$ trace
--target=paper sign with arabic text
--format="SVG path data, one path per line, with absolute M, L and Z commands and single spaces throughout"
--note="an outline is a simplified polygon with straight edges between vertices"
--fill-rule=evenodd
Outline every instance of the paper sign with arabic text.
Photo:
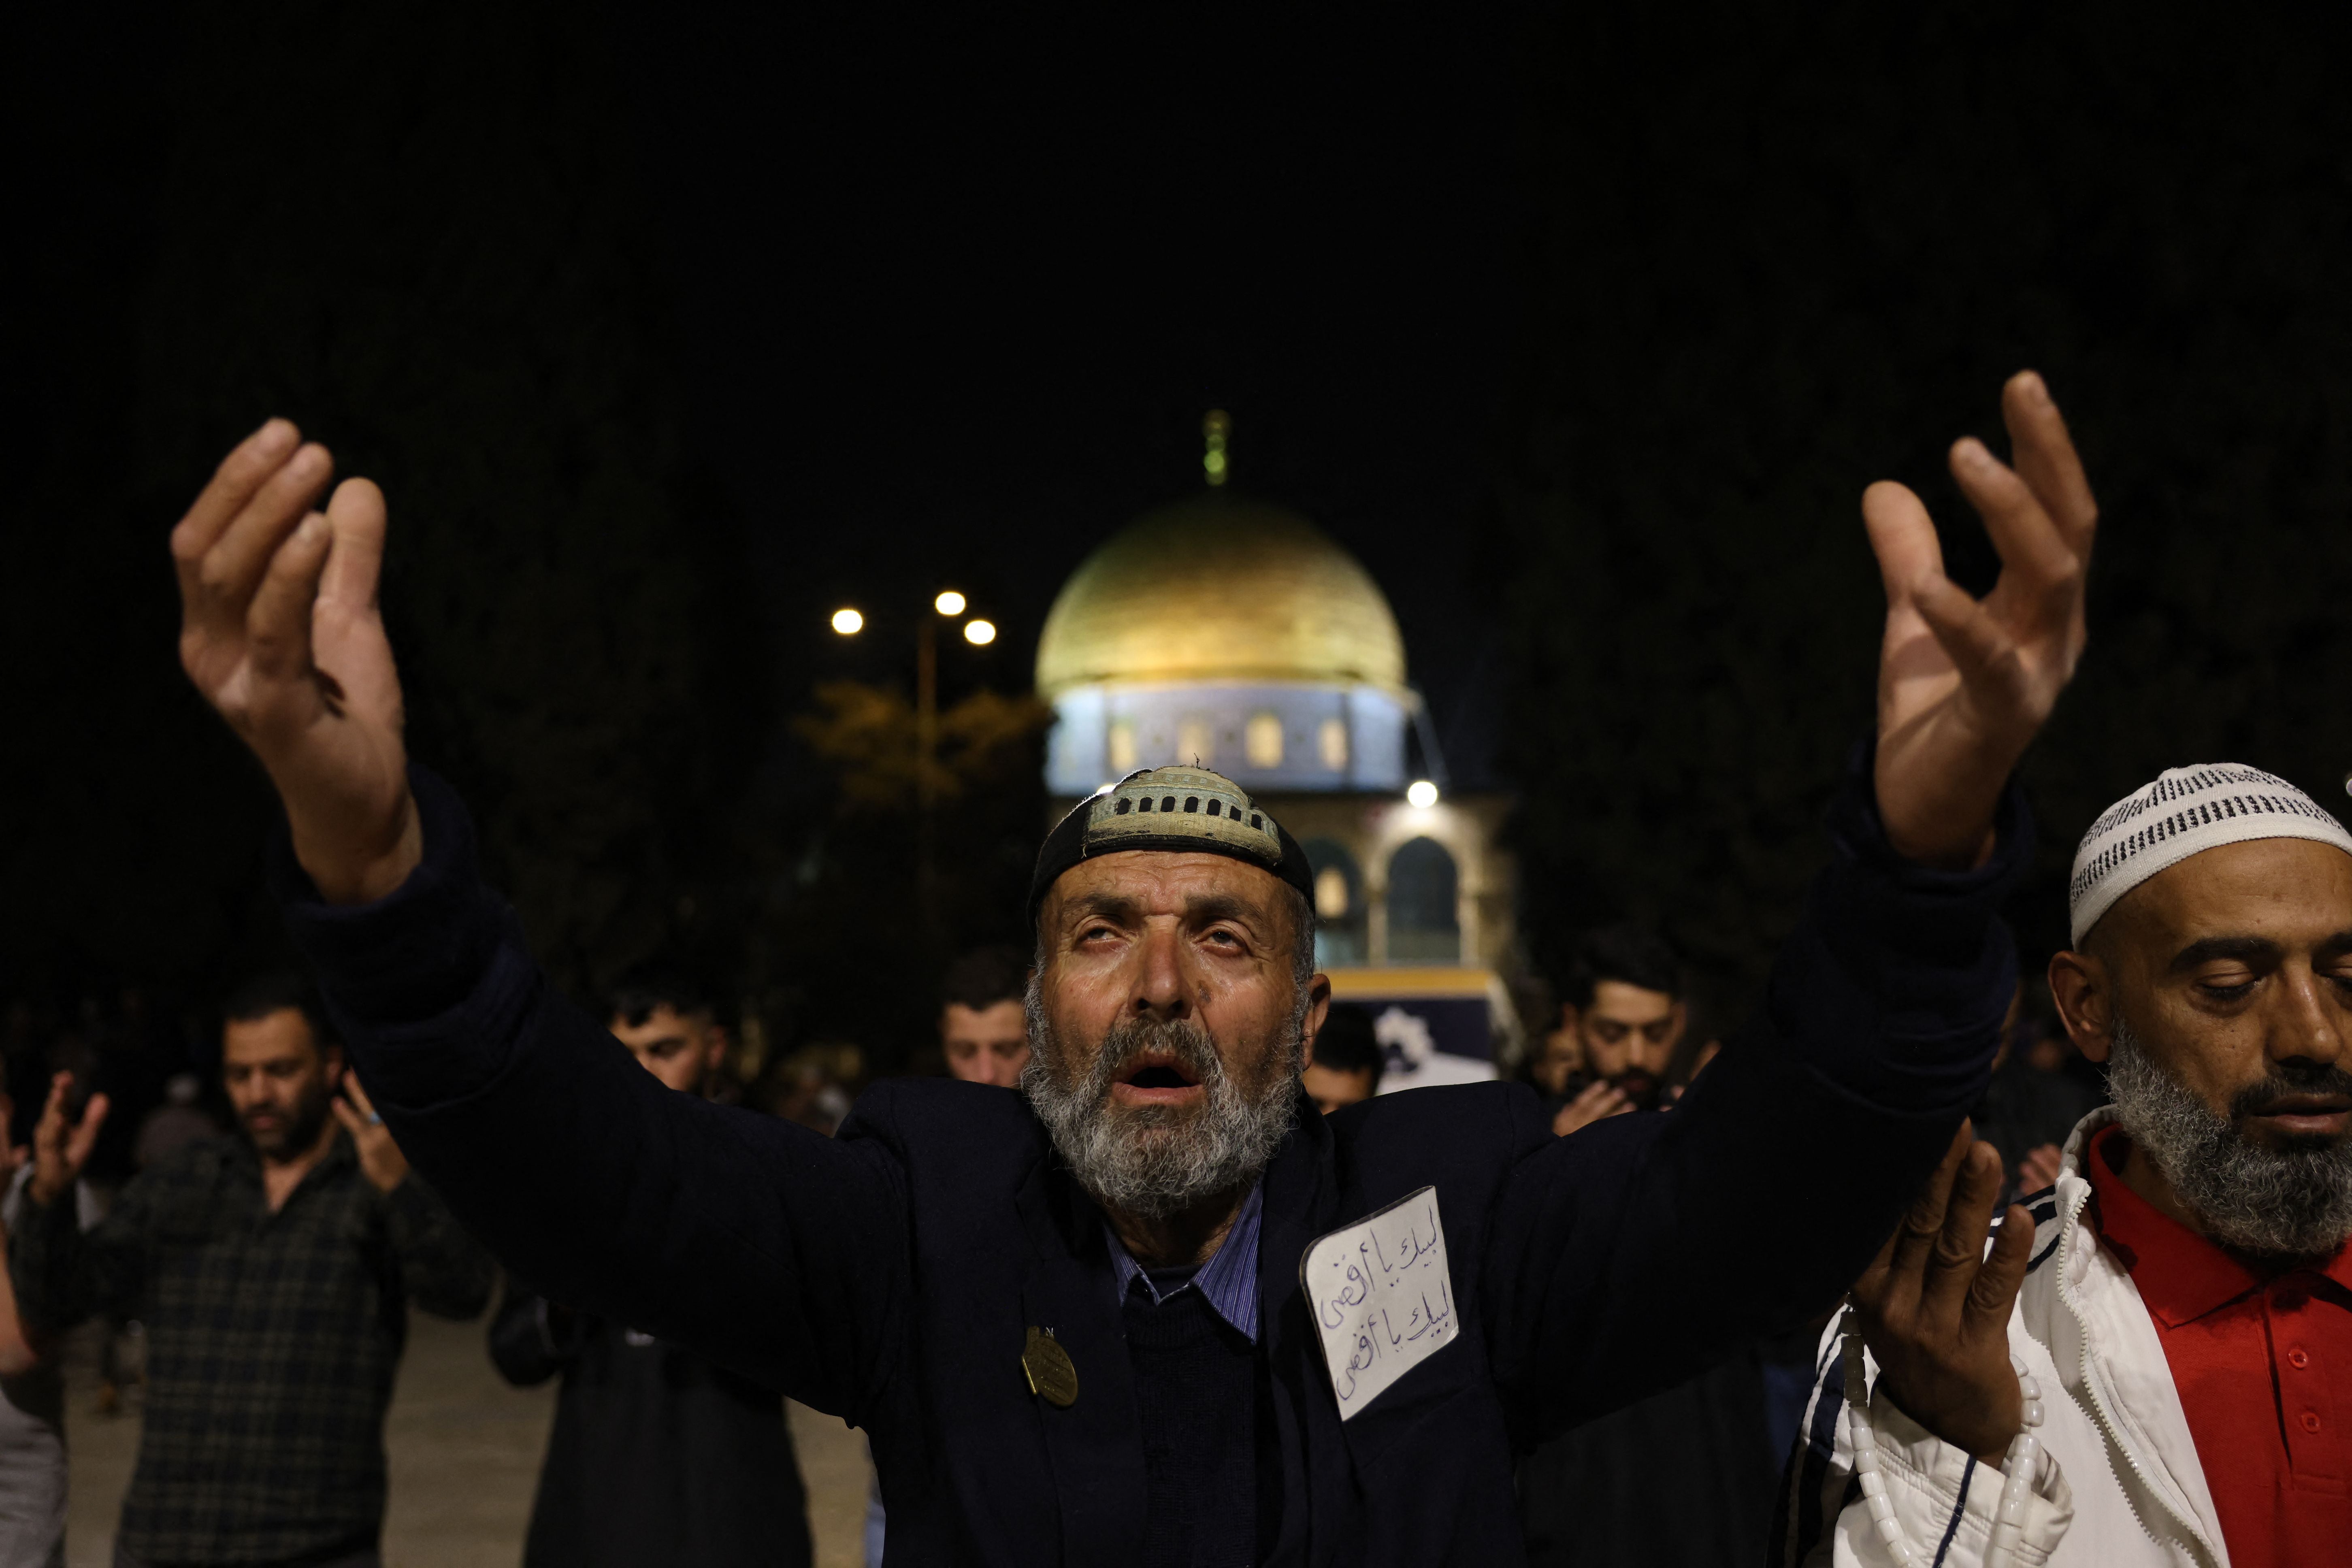
M 1301 1285 L 1324 1345 L 1328 1371 L 1343 1420 L 1361 1411 L 1406 1372 L 1454 1339 L 1460 1333 L 1434 1187 L 1425 1186 L 1360 1221 L 1322 1237 L 1309 1246 L 1301 1262 Z

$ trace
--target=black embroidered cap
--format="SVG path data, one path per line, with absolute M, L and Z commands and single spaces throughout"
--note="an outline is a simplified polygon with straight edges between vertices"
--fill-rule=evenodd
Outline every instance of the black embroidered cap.
M 1047 890 L 1063 873 L 1088 858 L 1128 850 L 1216 853 L 1262 867 L 1313 901 L 1313 871 L 1299 844 L 1232 781 L 1204 768 L 1172 765 L 1133 773 L 1111 789 L 1077 804 L 1048 835 L 1036 860 L 1027 905 L 1033 925 Z

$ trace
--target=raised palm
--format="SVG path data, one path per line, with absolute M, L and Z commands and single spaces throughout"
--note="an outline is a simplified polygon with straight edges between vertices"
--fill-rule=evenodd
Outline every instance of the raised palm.
M 327 899 L 357 902 L 392 891 L 417 861 L 421 840 L 406 782 L 401 689 L 376 601 L 386 517 L 381 492 L 362 479 L 337 486 L 324 511 L 312 510 L 333 475 L 326 449 L 303 443 L 291 423 L 272 419 L 229 455 L 172 536 L 183 601 L 182 661 L 191 679 L 263 762 L 286 805 L 298 856 Z
M 1891 480 L 1872 485 L 1864 497 L 1864 520 L 1881 568 L 1888 603 L 1880 668 L 1874 790 L 1889 840 L 1903 856 L 1929 864 L 1964 866 L 1984 852 L 1993 807 L 2010 773 L 2070 680 L 2086 641 L 2084 589 L 2096 523 L 2095 503 L 2061 416 L 2036 374 L 2013 375 L 2002 391 L 2003 417 L 2013 445 L 2014 468 L 2002 464 L 1972 437 L 1954 444 L 1951 471 L 1987 527 L 2003 563 L 1994 590 L 1979 602 L 1946 577 L 1933 522 L 1916 494 Z

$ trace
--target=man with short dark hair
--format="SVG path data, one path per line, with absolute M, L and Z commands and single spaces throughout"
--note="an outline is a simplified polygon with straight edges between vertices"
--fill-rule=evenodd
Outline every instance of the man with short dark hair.
M 224 1006 L 223 1079 L 239 1131 L 190 1142 L 134 1176 L 103 1222 L 86 1231 L 69 1194 L 107 1111 L 102 1099 L 69 1116 L 68 1081 L 55 1082 L 33 1141 L 34 1172 L 11 1246 L 11 1268 L 25 1318 L 52 1333 L 97 1310 L 139 1319 L 148 1329 L 147 1393 L 140 1453 L 116 1537 L 119 1568 L 225 1563 L 356 1568 L 376 1564 L 386 1489 L 383 1424 L 404 1338 L 406 1304 L 460 1320 L 483 1310 L 493 1265 L 415 1174 L 354 1078 L 308 983 L 281 973 L 241 985 Z
M 868 1089 L 836 1139 L 668 1093 L 545 983 L 475 864 L 468 817 L 449 786 L 406 763 L 396 671 L 374 596 L 386 516 L 374 487 L 349 479 L 329 498 L 330 458 L 275 420 L 234 451 L 174 532 L 188 673 L 261 759 L 288 813 L 274 864 L 295 937 L 320 967 L 386 1110 L 502 1255 L 563 1298 L 693 1346 L 868 1430 L 889 1516 L 889 1559 L 925 1564 L 1507 1564 L 1523 1557 L 1509 1472 L 1514 1453 L 1821 1310 L 1850 1282 L 1980 1091 L 2016 966 L 1997 906 L 2030 858 L 2030 826 L 2009 776 L 2069 679 L 2084 642 L 2081 588 L 2096 513 L 2058 412 L 2037 377 L 2022 373 L 2003 392 L 2016 469 L 1969 438 L 1953 448 L 1953 476 L 1990 525 L 2003 573 L 1982 602 L 1949 582 L 1927 509 L 1900 485 L 1872 486 L 1863 509 L 1887 595 L 1875 743 L 1858 752 L 1832 815 L 1834 851 L 1781 953 L 1765 1037 L 1727 1049 L 1669 1115 L 1617 1118 L 1559 1140 L 1524 1087 L 1492 1082 L 1383 1096 L 1328 1119 L 1303 1112 L 1297 1075 L 1331 991 L 1314 965 L 1313 872 L 1299 843 L 1234 783 L 1197 766 L 1140 770 L 1074 807 L 1040 847 L 1026 910 L 1040 957 L 1022 1095 L 940 1079 L 886 1080 Z M 1869 1176 L 1836 1205 L 1815 1202 L 1823 1147 Z M 1200 538 L 1203 561 L 1254 571 L 1250 531 Z
M 1679 961 L 1661 936 L 1641 926 L 1619 925 L 1591 933 L 1580 943 L 1562 988 L 1561 1017 L 1564 1030 L 1572 1034 L 1582 1061 L 1582 1074 L 1569 1079 L 1553 1105 L 1553 1131 L 1561 1137 L 1609 1116 L 1659 1108 L 1669 1064 L 1688 1022 Z
M 1000 945 L 979 948 L 961 955 L 949 969 L 943 980 L 940 1030 L 942 1050 L 950 1076 L 964 1081 L 1015 1088 L 1031 1055 L 1024 1000 L 1030 965 L 1028 957 L 1013 947 Z
M 694 1563 L 702 1568 L 803 1568 L 812 1560 L 803 1488 L 779 1394 L 678 1346 L 601 1314 L 576 1311 L 511 1283 L 489 1331 L 492 1360 L 509 1383 L 530 1387 L 561 1375 L 561 1392 L 526 1540 L 525 1568 L 632 1568 L 660 1563 Z M 707 1098 L 724 1039 L 713 1037 L 709 1005 L 701 989 L 684 977 L 647 973 L 625 980 L 605 1001 L 611 1030 L 652 1076 L 679 1093 Z
M 1374 1097 L 1386 1063 L 1370 1012 L 1360 1006 L 1334 1002 L 1312 1040 L 1301 1079 L 1305 1091 L 1324 1115 Z
M 718 1023 L 713 1005 L 698 984 L 667 970 L 646 969 L 633 973 L 612 989 L 604 1006 L 609 1030 L 647 1070 L 668 1088 L 707 1098 L 715 1098 L 728 1043 L 727 1031 Z

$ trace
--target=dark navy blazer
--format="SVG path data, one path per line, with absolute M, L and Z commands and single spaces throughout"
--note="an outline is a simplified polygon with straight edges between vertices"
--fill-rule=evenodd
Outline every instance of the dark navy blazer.
M 1858 783 L 1832 816 L 1836 851 L 1778 963 L 1765 1024 L 1727 1048 L 1671 1114 L 1616 1118 L 1558 1141 L 1527 1089 L 1501 1084 L 1404 1091 L 1321 1119 L 1306 1105 L 1266 1174 L 1260 1247 L 1262 1425 L 1280 1458 L 1259 1509 L 1262 1563 L 1503 1565 L 1523 1560 L 1511 1479 L 1515 1455 L 1556 1431 L 1685 1378 L 1752 1336 L 1792 1326 L 1831 1305 L 1867 1260 L 1982 1087 L 2016 965 L 1995 907 L 2030 848 L 2014 796 L 1991 864 L 1965 876 L 1921 871 L 1891 857 Z M 1139 1556 L 1146 1487 L 1138 1418 L 1102 1223 L 1018 1093 L 950 1081 L 887 1080 L 867 1090 L 838 1138 L 668 1091 L 539 973 L 509 911 L 479 881 L 466 815 L 445 784 L 418 773 L 428 858 L 401 890 L 373 907 L 324 907 L 279 851 L 292 930 L 316 966 L 362 1077 L 410 1158 L 508 1265 L 562 1300 L 699 1351 L 869 1433 L 888 1513 L 892 1563 L 1118 1564 Z M 1425 1184 L 1436 1188 L 1463 1332 L 1343 1424 L 1297 1279 L 1308 1242 Z M 1029 1326 L 1051 1328 L 1076 1367 L 1079 1396 L 1061 1409 L 1031 1394 L 1019 1362 Z

